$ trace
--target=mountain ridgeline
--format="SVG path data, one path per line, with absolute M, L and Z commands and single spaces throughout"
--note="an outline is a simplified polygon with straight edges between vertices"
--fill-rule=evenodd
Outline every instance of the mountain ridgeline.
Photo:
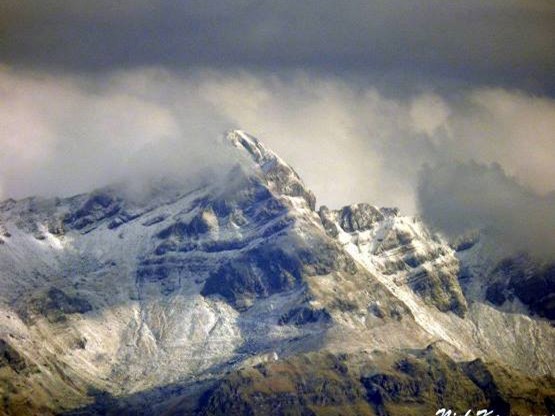
M 555 413 L 555 266 L 536 262 L 524 254 L 500 256 L 492 252 L 480 232 L 453 245 L 429 229 L 418 217 L 402 216 L 398 210 L 359 203 L 336 210 L 316 206 L 316 198 L 293 169 L 258 140 L 242 131 L 231 131 L 220 144 L 234 162 L 222 181 L 189 188 L 168 180 L 156 182 L 143 198 L 130 198 L 119 185 L 68 198 L 9 200 L 0 203 L 0 415 L 408 415 L 433 414 L 442 407 L 464 414 L 468 409 L 488 408 L 500 415 Z

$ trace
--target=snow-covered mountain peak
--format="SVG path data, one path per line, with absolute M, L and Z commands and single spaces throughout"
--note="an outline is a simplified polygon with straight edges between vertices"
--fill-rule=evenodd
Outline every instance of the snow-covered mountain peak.
M 335 354 L 422 348 L 433 342 L 457 360 L 484 357 L 533 373 L 553 374 L 553 329 L 549 322 L 506 307 L 517 296 L 541 316 L 552 317 L 551 298 L 544 282 L 553 282 L 555 268 L 538 270 L 531 286 L 528 271 L 536 272 L 525 262 L 511 261 L 483 266 L 480 243 L 450 246 L 442 238 L 432 233 L 420 219 L 399 215 L 398 210 L 360 203 L 333 210 L 323 207 L 315 213 L 315 197 L 292 168 L 256 138 L 238 129 L 226 134 L 221 145 L 233 166 L 192 186 L 169 179 L 146 185 L 141 198 L 130 198 L 122 187 L 112 186 L 69 198 L 10 200 L 0 203 L 0 348 L 10 363 L 2 368 L 27 393 L 49 398 L 45 405 L 58 411 L 58 401 L 69 410 L 89 402 L 91 388 L 116 396 L 155 395 L 159 403 L 183 393 L 186 401 L 226 373 L 273 360 L 282 361 L 301 353 L 328 350 Z M 494 277 L 493 288 L 482 285 L 490 275 Z M 459 280 L 464 280 L 473 291 L 463 292 Z M 162 414 L 149 408 L 143 414 Z M 68 397 L 76 397 L 73 403 L 65 403 Z
M 285 196 L 294 197 L 299 197 L 305 200 L 311 210 L 315 210 L 316 200 L 314 194 L 309 190 L 295 170 L 255 137 L 248 134 L 241 130 L 233 130 L 226 133 L 225 138 L 232 146 L 242 152 L 244 156 L 242 161 L 247 160 L 254 162 L 250 167 L 265 181 L 271 191 Z
M 225 138 L 236 148 L 246 152 L 253 161 L 261 166 L 268 161 L 273 161 L 280 158 L 275 153 L 270 150 L 256 138 L 248 134 L 242 130 L 232 130 L 225 133 Z

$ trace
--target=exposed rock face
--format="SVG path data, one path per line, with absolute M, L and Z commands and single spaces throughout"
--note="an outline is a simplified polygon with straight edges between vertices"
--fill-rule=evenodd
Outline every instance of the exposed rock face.
M 552 322 L 555 320 L 555 264 L 535 261 L 525 254 L 520 254 L 507 257 L 502 253 L 484 254 L 491 250 L 487 242 L 477 241 L 470 246 L 458 251 L 457 255 L 465 266 L 461 271 L 460 280 L 467 295 L 487 302 L 503 310 L 510 311 L 523 311 L 537 317 L 544 318 Z
M 35 319 L 37 314 L 47 318 L 52 323 L 65 321 L 68 314 L 83 314 L 92 310 L 91 304 L 84 298 L 77 295 L 70 296 L 58 288 L 52 287 L 45 293 L 38 292 L 35 296 L 29 298 L 23 309 L 18 309 L 19 315 L 24 319 L 31 321 Z
M 14 372 L 18 373 L 24 370 L 27 366 L 23 357 L 8 343 L 4 340 L 0 338 L 0 367 L 10 367 Z
M 331 211 L 323 206 L 319 212 L 328 234 L 337 239 L 357 258 L 369 267 L 396 284 L 407 285 L 428 303 L 435 306 L 442 312 L 452 311 L 463 317 L 468 307 L 458 282 L 459 266 L 453 250 L 436 236 L 432 235 L 418 219 L 398 216 L 398 210 L 387 208 L 379 209 L 367 204 L 359 204 L 345 207 L 337 211 Z
M 500 262 L 491 273 L 489 281 L 491 282 L 486 291 L 486 299 L 495 305 L 502 306 L 506 301 L 510 301 L 517 298 L 523 303 L 528 306 L 531 312 L 545 318 L 551 320 L 555 320 L 555 265 L 538 266 L 538 265 L 526 258 L 509 258 Z
M 486 402 L 490 397 L 459 364 L 431 364 L 419 355 L 403 367 L 412 374 L 389 380 L 390 367 L 377 374 L 362 369 L 365 360 L 378 365 L 380 360 L 363 351 L 421 349 L 432 343 L 455 360 L 480 358 L 536 376 L 555 372 L 554 328 L 546 321 L 491 304 L 503 300 L 469 288 L 483 270 L 494 271 L 474 261 L 481 244 L 463 244 L 465 250 L 457 252 L 416 218 L 399 216 L 398 210 L 358 204 L 335 211 L 324 207 L 315 212 L 315 198 L 292 168 L 252 136 L 238 130 L 228 134 L 224 144 L 235 164 L 222 183 L 209 183 L 187 190 L 168 182 L 152 187 L 147 198 L 130 199 L 116 186 L 65 199 L 32 199 L 0 202 L 0 337 L 4 354 L 0 384 L 4 414 L 49 414 L 69 411 L 75 414 L 125 414 L 163 414 L 171 409 L 181 415 L 199 411 L 209 414 L 238 411 L 273 412 L 276 405 L 297 407 L 302 414 L 318 414 L 333 408 L 336 413 L 393 412 L 385 403 L 406 403 L 413 393 L 417 404 L 467 394 Z M 254 389 L 243 390 L 243 377 L 270 378 L 280 364 L 307 374 L 306 385 L 294 378 L 279 376 L 269 388 L 284 393 L 277 398 L 268 393 L 252 407 Z M 497 295 L 511 291 L 529 305 L 545 286 L 511 276 Z M 466 379 L 463 384 L 443 386 L 447 393 L 436 400 L 437 380 L 452 369 Z M 432 366 L 441 368 L 427 378 L 425 391 L 414 391 L 411 379 L 421 379 Z M 550 316 L 549 293 L 532 309 Z M 244 395 L 245 401 L 227 402 L 234 393 Z M 378 374 L 385 377 L 382 384 L 371 377 Z M 389 389 L 403 390 L 397 398 Z M 310 368 L 326 371 L 311 375 Z M 457 278 L 464 282 L 466 298 Z M 480 372 L 475 380 L 488 378 Z M 512 274 L 499 269 L 504 277 Z
M 311 210 L 315 210 L 316 199 L 313 193 L 307 189 L 301 179 L 295 171 L 273 152 L 268 149 L 256 138 L 241 131 L 232 131 L 228 133 L 227 138 L 234 146 L 240 149 L 245 149 L 252 159 L 260 168 L 262 174 L 270 190 L 282 195 L 294 197 L 300 197 L 304 199 Z

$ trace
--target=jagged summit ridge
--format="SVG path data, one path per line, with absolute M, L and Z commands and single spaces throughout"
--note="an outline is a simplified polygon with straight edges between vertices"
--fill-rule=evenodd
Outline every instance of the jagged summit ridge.
M 316 206 L 316 199 L 313 193 L 306 186 L 295 170 L 269 149 L 256 138 L 248 134 L 241 130 L 233 130 L 225 134 L 226 140 L 234 147 L 244 152 L 254 163 L 260 174 L 264 179 L 272 190 L 279 194 L 303 198 L 311 209 L 314 210 Z
M 254 162 L 262 166 L 269 161 L 274 161 L 279 159 L 279 157 L 265 146 L 256 138 L 248 134 L 242 130 L 230 130 L 224 134 L 225 139 L 236 148 L 247 152 Z

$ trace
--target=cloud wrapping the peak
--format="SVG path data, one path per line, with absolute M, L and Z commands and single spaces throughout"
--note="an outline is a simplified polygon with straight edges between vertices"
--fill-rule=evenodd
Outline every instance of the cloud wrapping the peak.
M 542 259 L 555 260 L 555 192 L 543 196 L 518 183 L 514 178 L 507 175 L 498 164 L 486 165 L 470 162 L 463 164 L 445 164 L 433 167 L 428 166 L 421 171 L 418 192 L 418 201 L 424 219 L 452 238 L 474 229 L 485 230 L 487 236 L 504 249 L 514 253 L 524 251 Z
M 23 74 L 5 70 L 0 72 L 0 112 L 3 127 L 0 136 L 0 184 L 6 197 L 20 198 L 31 195 L 66 196 L 127 179 L 139 180 L 155 176 L 193 176 L 207 165 L 215 165 L 223 159 L 207 143 L 220 135 L 227 123 L 205 123 L 208 112 L 202 101 L 191 98 L 175 102 L 180 93 L 189 98 L 194 94 L 187 90 L 177 91 L 184 86 L 175 79 L 168 79 L 163 71 L 149 71 L 124 75 L 120 73 L 93 81 L 76 77 L 59 77 L 46 74 L 28 73 Z M 175 89 L 175 93 L 158 89 L 158 86 Z
M 436 210 L 423 203 L 418 189 L 420 168 L 426 163 L 432 167 L 451 161 L 464 164 L 473 161 L 482 164 L 496 163 L 521 186 L 540 196 L 555 189 L 555 102 L 548 97 L 538 97 L 519 91 L 494 88 L 470 88 L 457 93 L 427 88 L 402 96 L 388 93 L 379 82 L 361 82 L 296 70 L 281 76 L 264 72 L 199 70 L 185 73 L 159 68 L 142 69 L 109 72 L 93 76 L 57 75 L 34 71 L 0 70 L 0 111 L 3 127 L 0 131 L 0 187 L 3 198 L 33 195 L 62 196 L 83 192 L 117 181 L 133 179 L 137 183 L 159 176 L 193 178 L 204 170 L 223 171 L 227 162 L 213 142 L 226 130 L 239 127 L 258 137 L 295 168 L 318 198 L 318 203 L 336 207 L 358 202 L 367 202 L 382 206 L 400 206 L 404 214 L 416 213 L 420 207 L 425 215 Z M 521 192 L 507 193 L 501 180 L 492 182 L 488 192 L 495 194 L 495 188 L 522 201 Z M 481 198 L 480 191 L 467 195 L 471 200 Z M 528 198 L 530 206 L 536 206 L 536 198 Z M 435 197 L 441 205 L 441 194 Z

